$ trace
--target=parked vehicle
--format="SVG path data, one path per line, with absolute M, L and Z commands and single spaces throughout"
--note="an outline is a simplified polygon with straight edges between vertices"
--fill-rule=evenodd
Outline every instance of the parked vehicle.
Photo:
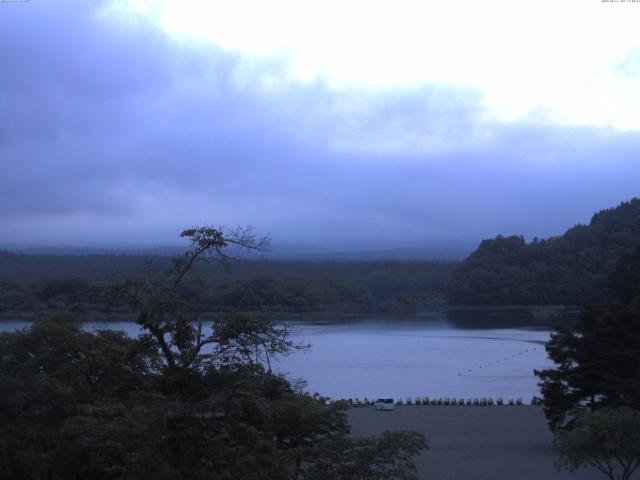
M 380 398 L 375 401 L 374 406 L 375 410 L 379 410 L 383 411 L 388 410 L 394 410 L 395 406 L 394 400 L 391 398 Z

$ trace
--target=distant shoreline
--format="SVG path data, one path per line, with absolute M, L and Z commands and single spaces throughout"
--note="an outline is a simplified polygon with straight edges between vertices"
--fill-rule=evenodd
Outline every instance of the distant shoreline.
M 266 315 L 277 321 L 297 321 L 302 322 L 325 321 L 355 321 L 369 319 L 392 320 L 420 319 L 425 320 L 446 318 L 449 323 L 463 325 L 477 323 L 479 318 L 507 325 L 511 323 L 515 326 L 522 326 L 529 323 L 533 326 L 573 323 L 580 315 L 581 307 L 573 305 L 508 305 L 450 306 L 434 305 L 430 308 L 423 308 L 418 310 L 376 311 L 328 311 L 324 310 L 303 312 L 269 311 L 248 311 L 247 313 L 258 315 Z M 60 314 L 67 314 L 77 317 L 80 321 L 109 323 L 128 321 L 135 322 L 135 312 L 114 312 L 86 311 L 76 312 L 66 309 L 39 312 L 15 310 L 0 312 L 0 321 L 36 321 Z M 202 321 L 212 321 L 232 312 L 201 312 Z

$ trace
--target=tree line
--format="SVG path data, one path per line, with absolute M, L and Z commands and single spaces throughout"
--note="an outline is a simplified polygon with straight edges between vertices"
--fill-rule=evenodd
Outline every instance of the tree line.
M 292 261 L 236 261 L 228 272 L 219 267 L 195 265 L 193 277 L 186 278 L 180 286 L 183 296 L 198 300 L 203 311 L 213 314 L 222 314 L 238 310 L 278 314 L 325 313 L 375 313 L 412 311 L 444 305 L 447 285 L 456 264 L 443 262 L 317 262 Z M 112 284 L 125 278 L 153 279 L 163 275 L 171 266 L 169 259 L 164 257 L 139 258 L 125 256 L 69 257 L 17 255 L 6 253 L 0 256 L 0 271 L 5 280 L 0 281 L 0 314 L 6 317 L 41 316 L 65 310 L 87 318 L 121 318 L 131 313 L 121 305 L 114 305 L 110 298 Z M 117 274 L 111 271 L 121 265 L 123 270 Z
M 561 236 L 547 239 L 534 239 L 528 243 L 522 236 L 498 236 L 494 239 L 482 241 L 479 246 L 455 271 L 447 293 L 448 301 L 455 305 L 582 305 L 605 300 L 609 292 L 608 277 L 621 256 L 632 251 L 640 244 L 640 199 L 635 198 L 612 209 L 606 209 L 594 214 L 588 225 L 576 225 Z

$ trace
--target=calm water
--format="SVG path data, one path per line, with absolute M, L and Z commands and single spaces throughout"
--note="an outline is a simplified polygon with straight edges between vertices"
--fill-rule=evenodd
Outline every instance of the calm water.
M 295 378 L 305 378 L 308 382 L 308 390 L 335 398 L 388 396 L 398 398 L 421 396 L 482 397 L 519 397 L 528 402 L 533 395 L 538 395 L 537 380 L 532 370 L 551 366 L 542 343 L 548 339 L 550 330 L 543 328 L 462 328 L 451 325 L 444 316 L 434 315 L 410 320 L 367 320 L 293 324 L 294 340 L 312 346 L 309 351 L 295 353 L 279 360 L 277 369 Z M 140 333 L 137 324 L 125 322 L 113 322 L 109 324 L 85 323 L 86 328 L 111 328 L 125 330 L 132 336 Z M 0 330 L 7 331 L 26 327 L 30 322 L 18 321 L 0 321 Z

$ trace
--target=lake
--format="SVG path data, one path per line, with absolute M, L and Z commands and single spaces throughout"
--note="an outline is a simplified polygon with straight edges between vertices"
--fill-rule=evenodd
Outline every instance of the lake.
M 550 331 L 548 327 L 491 328 L 479 320 L 477 327 L 470 328 L 468 321 L 463 328 L 450 322 L 444 314 L 436 314 L 402 319 L 356 319 L 319 322 L 291 323 L 294 341 L 312 346 L 308 351 L 294 353 L 281 359 L 274 368 L 294 378 L 305 378 L 308 382 L 308 391 L 335 398 L 374 398 L 382 396 L 404 399 L 417 396 L 456 397 L 488 397 L 521 398 L 528 403 L 533 395 L 538 395 L 537 379 L 532 370 L 552 366 L 546 355 L 543 343 L 548 340 Z M 106 327 L 124 330 L 133 336 L 139 334 L 139 326 L 129 322 L 112 322 L 108 324 L 91 322 L 84 325 L 89 329 Z M 1 321 L 0 330 L 9 331 L 28 326 L 30 321 Z

